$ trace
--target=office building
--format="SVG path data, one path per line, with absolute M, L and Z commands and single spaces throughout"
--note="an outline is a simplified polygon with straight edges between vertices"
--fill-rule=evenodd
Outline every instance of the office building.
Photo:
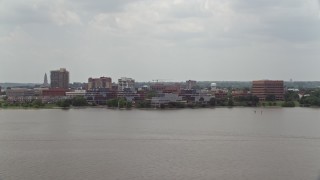
M 135 80 L 131 78 L 123 77 L 120 79 L 118 79 L 118 91 L 123 91 L 127 90 L 125 91 L 131 90 L 129 91 L 134 91 L 135 89 L 134 84 L 135 86 Z
M 104 88 L 111 89 L 112 87 L 112 79 L 109 77 L 102 77 L 98 78 L 89 78 L 88 81 L 88 90 L 95 89 Z
M 68 89 L 69 87 L 69 72 L 64 68 L 60 68 L 59 70 L 55 70 L 51 71 L 50 77 L 51 79 L 51 88 L 57 88 Z
M 186 89 L 193 89 L 196 85 L 197 82 L 193 80 L 189 80 L 187 81 L 186 82 Z
M 275 97 L 275 100 L 284 100 L 284 81 L 280 80 L 258 80 L 252 82 L 252 90 L 251 92 L 253 96 L 257 96 L 258 97 L 260 101 L 264 101 L 268 95 L 271 95 Z

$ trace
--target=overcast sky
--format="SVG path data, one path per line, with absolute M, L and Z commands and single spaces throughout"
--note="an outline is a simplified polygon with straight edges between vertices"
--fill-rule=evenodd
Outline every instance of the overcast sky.
M 63 67 L 70 71 L 70 82 L 86 82 L 89 77 L 111 76 L 114 81 L 122 76 L 131 77 L 139 81 L 151 81 L 155 79 L 168 79 L 168 81 L 183 81 L 188 79 L 201 80 L 243 80 L 266 79 L 320 80 L 320 0 L 111 0 L 0 0 L 0 82 L 42 82 L 44 73 Z

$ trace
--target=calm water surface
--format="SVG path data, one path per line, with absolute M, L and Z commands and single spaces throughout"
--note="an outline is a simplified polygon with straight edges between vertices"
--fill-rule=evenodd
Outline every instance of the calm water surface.
M 117 110 L 95 109 L 49 110 L 0 110 L 0 180 L 7 180 L 129 180 L 180 180 L 199 179 L 210 180 L 214 179 L 261 180 L 318 180 L 320 176 L 320 109 L 302 108 L 277 108 L 273 109 L 235 108 L 215 108 L 217 109 L 155 110 Z

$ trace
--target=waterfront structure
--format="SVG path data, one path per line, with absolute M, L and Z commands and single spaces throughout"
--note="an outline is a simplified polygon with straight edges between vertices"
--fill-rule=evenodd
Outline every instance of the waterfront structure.
M 211 99 L 215 97 L 210 94 L 200 94 L 195 96 L 194 97 L 194 101 L 195 103 L 208 104 Z
M 67 92 L 65 89 L 61 88 L 50 88 L 52 89 L 43 90 L 42 92 L 42 96 L 53 96 L 51 97 L 56 96 L 66 96 L 66 92 Z
M 251 95 L 251 92 L 247 90 L 242 90 L 238 89 L 236 90 L 232 90 L 231 94 L 232 96 L 233 97 L 246 97 Z
M 155 107 L 160 107 L 161 104 L 167 104 L 171 102 L 183 102 L 182 100 L 182 96 L 177 95 L 179 94 L 167 93 L 161 93 L 162 94 L 158 94 L 156 97 L 152 97 L 151 101 L 151 105 Z
M 80 97 L 78 96 L 83 97 L 86 95 L 86 90 L 73 90 L 75 91 L 66 92 L 66 94 L 67 98 L 71 99 L 75 97 Z
M 187 81 L 186 82 L 186 89 L 193 89 L 196 85 L 197 82 L 193 80 L 189 80 Z
M 13 88 L 11 89 L 7 89 L 6 94 L 8 98 L 8 102 L 30 102 L 38 97 L 35 96 L 35 91 L 33 89 L 23 88 Z
M 253 96 L 257 96 L 258 97 L 260 101 L 265 101 L 267 96 L 270 95 L 274 96 L 275 98 L 275 100 L 284 100 L 284 81 L 280 80 L 257 80 L 252 82 L 252 88 L 251 92 Z
M 163 93 L 174 93 L 179 94 L 181 90 L 181 85 L 178 83 L 173 84 L 167 85 L 163 91 Z
M 42 90 L 42 93 L 41 98 L 43 103 L 54 103 L 60 100 L 64 100 L 67 99 L 66 94 L 67 90 L 63 88 L 50 88 L 52 89 L 48 89 Z
M 51 84 L 51 88 L 59 88 L 68 89 L 69 87 L 69 73 L 65 68 L 61 68 L 58 70 L 54 70 L 50 72 L 51 74 L 50 73 Z
M 136 90 L 135 89 L 135 80 L 131 78 L 123 77 L 119 79 L 118 80 L 118 91 L 122 91 L 130 89 L 132 91 Z
M 139 100 L 141 99 L 139 94 L 130 90 L 125 90 L 123 91 L 118 91 L 117 93 L 117 97 L 120 98 L 126 99 L 127 101 L 131 102 L 138 99 Z
M 228 90 L 226 89 L 218 89 L 220 90 L 216 90 L 214 93 L 215 98 L 218 99 L 226 99 L 228 96 Z
M 112 79 L 109 77 L 92 78 L 90 77 L 88 80 L 88 90 L 90 90 L 100 88 L 106 88 L 111 89 L 112 87 Z
M 87 90 L 85 94 L 85 97 L 88 103 L 93 104 L 105 105 L 107 100 L 108 100 L 112 99 L 117 98 L 117 94 L 118 94 L 117 90 L 115 90 L 104 88 L 98 88 L 100 89 L 95 89 Z
M 162 83 L 155 83 L 150 85 L 150 90 L 152 91 L 159 92 L 163 92 L 163 90 L 167 87 Z

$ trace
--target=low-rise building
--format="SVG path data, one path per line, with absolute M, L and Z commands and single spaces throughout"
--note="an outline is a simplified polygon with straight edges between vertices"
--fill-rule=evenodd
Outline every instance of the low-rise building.
M 54 103 L 58 101 L 67 99 L 66 94 L 67 90 L 63 88 L 49 88 L 51 89 L 43 90 L 42 89 L 42 94 L 41 98 L 43 103 Z
M 171 102 L 182 102 L 182 97 L 177 94 L 169 93 L 161 93 L 163 94 L 159 94 L 155 97 L 152 97 L 151 101 L 151 105 L 155 107 L 160 107 L 161 104 L 167 104 Z
M 232 90 L 232 93 L 231 93 L 233 97 L 246 97 L 251 95 L 251 92 L 247 90 Z
M 23 88 L 13 88 L 11 89 L 7 89 L 6 94 L 8 98 L 7 101 L 10 102 L 30 102 L 38 98 L 35 95 L 35 91 L 33 89 Z
M 86 95 L 86 90 L 73 90 L 75 91 L 66 92 L 67 99 L 68 98 L 80 97 L 78 96 L 83 97 Z
M 86 97 L 88 103 L 103 105 L 106 104 L 107 99 L 108 100 L 117 98 L 117 96 L 118 92 L 115 90 L 104 88 L 101 88 L 97 89 L 93 89 L 86 91 L 85 95 L 85 99 Z
M 215 98 L 218 99 L 224 99 L 228 97 L 228 90 L 226 89 L 218 89 L 214 91 Z

